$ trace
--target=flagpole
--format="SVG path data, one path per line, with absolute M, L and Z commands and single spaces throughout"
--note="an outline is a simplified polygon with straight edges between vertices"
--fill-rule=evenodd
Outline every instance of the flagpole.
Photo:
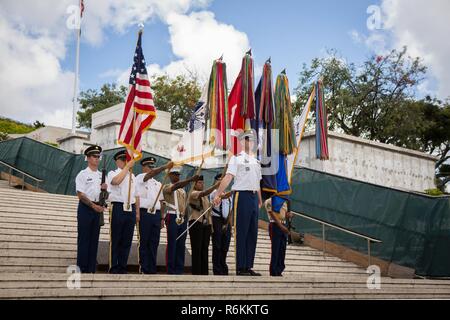
M 75 134 L 76 130 L 76 115 L 78 103 L 78 88 L 79 66 L 79 59 L 80 49 L 81 27 L 81 14 L 80 17 L 80 23 L 77 35 L 76 55 L 75 66 L 74 87 L 73 104 L 72 125 L 72 134 Z
M 134 147 L 136 127 L 135 129 L 136 123 L 136 111 L 133 104 L 131 107 L 133 112 L 132 133 L 131 145 L 133 149 L 132 152 L 132 159 L 130 160 L 134 160 L 134 151 L 135 145 Z M 131 187 L 132 181 L 133 167 L 131 167 L 129 173 L 129 182 L 128 191 L 127 206 L 127 210 L 130 210 L 131 194 Z M 143 23 L 140 23 L 139 26 L 138 37 L 143 33 L 143 29 L 144 27 Z M 139 210 L 139 208 L 136 209 Z

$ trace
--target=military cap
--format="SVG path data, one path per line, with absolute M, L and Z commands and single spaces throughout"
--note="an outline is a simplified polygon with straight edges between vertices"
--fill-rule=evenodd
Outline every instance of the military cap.
M 92 145 L 94 146 L 90 146 L 84 151 L 84 155 L 88 156 L 87 157 L 95 155 L 100 155 L 102 151 L 102 149 L 101 147 L 97 145 Z
M 245 139 L 250 141 L 254 141 L 256 140 L 255 137 L 254 132 L 250 130 L 248 130 L 242 133 L 238 136 L 238 139 L 241 140 Z
M 142 166 L 148 166 L 153 168 L 154 166 L 155 168 L 156 162 L 156 158 L 152 157 L 149 157 L 142 159 L 140 162 Z
M 181 169 L 183 168 L 179 167 L 173 167 L 170 172 L 170 173 L 181 174 Z
M 118 152 L 114 155 L 114 160 L 117 161 L 119 159 L 124 160 L 125 162 L 126 158 L 126 151 L 124 150 L 122 150 Z

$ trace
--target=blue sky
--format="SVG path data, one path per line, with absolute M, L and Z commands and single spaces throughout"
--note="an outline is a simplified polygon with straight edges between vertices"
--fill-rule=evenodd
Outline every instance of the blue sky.
M 298 82 L 298 77 L 303 63 L 309 64 L 313 58 L 326 56 L 327 49 L 336 49 L 343 59 L 358 64 L 373 54 L 383 54 L 392 49 L 407 45 L 411 56 L 421 56 L 429 69 L 428 76 L 417 92 L 418 98 L 428 94 L 443 99 L 450 97 L 450 43 L 447 39 L 450 32 L 450 0 L 319 0 L 315 1 L 199 0 L 85 0 L 85 12 L 83 17 L 80 68 L 80 90 L 97 89 L 106 82 L 127 83 L 136 42 L 138 22 L 144 21 L 145 25 L 143 47 L 150 75 L 165 73 L 174 76 L 189 70 L 197 73 L 202 81 L 207 80 L 213 59 L 217 59 L 223 52 L 231 85 L 237 75 L 243 55 L 251 46 L 254 54 L 256 75 L 260 74 L 264 61 L 271 55 L 275 75 L 286 67 L 292 92 Z M 74 77 L 75 31 L 70 28 L 79 0 L 49 0 L 31 1 L 1 0 L 0 8 L 0 99 L 9 103 L 0 105 L 0 115 L 28 123 L 38 120 L 50 125 L 71 127 L 72 102 Z M 367 25 L 370 15 L 366 11 L 373 4 L 380 13 L 380 28 L 370 31 Z
M 272 57 L 273 69 L 276 74 L 286 67 L 292 90 L 296 85 L 299 72 L 303 63 L 309 63 L 314 57 L 323 56 L 327 49 L 336 48 L 342 56 L 352 62 L 360 62 L 371 54 L 371 49 L 353 40 L 349 32 L 353 30 L 363 33 L 367 32 L 366 22 L 368 17 L 366 11 L 368 6 L 377 2 L 372 0 L 344 1 L 331 1 L 327 0 L 313 1 L 261 1 L 251 0 L 245 1 L 231 0 L 225 1 L 213 1 L 206 9 L 213 12 L 217 20 L 223 23 L 232 25 L 237 29 L 247 34 L 256 62 L 260 65 L 270 56 Z M 131 66 L 136 38 L 136 28 L 130 27 L 124 34 L 113 30 L 106 30 L 106 36 L 102 45 L 94 46 L 83 40 L 81 45 L 80 68 L 81 90 L 100 87 L 104 82 L 116 82 L 117 76 L 100 76 L 108 71 L 116 69 L 123 70 Z M 168 27 L 161 19 L 156 18 L 146 23 L 143 41 L 144 52 L 147 62 L 165 65 L 176 58 L 171 49 Z M 75 37 L 68 47 L 67 55 L 61 66 L 69 71 L 74 69 Z M 86 10 L 89 10 L 89 4 L 86 0 Z

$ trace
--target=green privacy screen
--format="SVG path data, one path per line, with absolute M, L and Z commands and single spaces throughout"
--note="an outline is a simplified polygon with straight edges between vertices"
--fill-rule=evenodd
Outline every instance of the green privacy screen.
M 293 180 L 292 209 L 308 215 L 381 240 L 381 244 L 372 244 L 372 255 L 387 261 L 415 269 L 417 274 L 425 276 L 450 277 L 450 197 L 431 197 L 383 187 L 298 167 L 294 172 Z M 75 178 L 79 171 L 87 167 L 83 155 L 72 154 L 27 138 L 20 138 L 0 143 L 0 160 L 43 180 L 42 188 L 51 193 L 67 194 L 71 195 L 75 194 Z M 343 245 L 366 254 L 367 246 L 366 241 L 336 230 L 327 229 L 326 234 L 327 240 Z M 321 236 L 322 232 L 321 226 L 301 218 L 295 217 L 294 222 L 297 231 Z M 213 177 L 222 169 L 202 170 L 207 187 L 213 182 Z M 118 149 L 105 151 L 107 171 L 115 169 L 112 156 Z M 182 176 L 192 176 L 196 169 L 190 166 L 184 166 Z M 168 159 L 144 152 L 144 156 L 153 155 L 157 160 L 157 165 L 165 164 Z M 140 165 L 136 165 L 133 170 L 136 174 L 141 172 Z M 260 212 L 261 219 L 267 220 L 266 212 Z M 159 180 L 164 175 L 160 173 Z

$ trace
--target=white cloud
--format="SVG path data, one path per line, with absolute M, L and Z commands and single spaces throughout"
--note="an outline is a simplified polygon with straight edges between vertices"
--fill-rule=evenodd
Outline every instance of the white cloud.
M 429 74 L 431 79 L 436 80 L 438 90 L 434 92 L 440 98 L 447 98 L 450 94 L 450 42 L 447 40 L 450 33 L 450 1 L 446 0 L 432 0 L 428 1 L 418 0 L 383 0 L 381 5 L 383 21 L 383 29 L 371 31 L 368 35 L 362 35 L 353 30 L 350 34 L 354 41 L 358 43 L 364 43 L 377 54 L 383 54 L 388 50 L 394 48 L 400 48 L 406 45 L 410 55 L 414 57 L 418 56 L 422 58 L 427 66 L 429 66 Z M 431 94 L 429 87 L 432 81 L 427 81 L 419 88 L 419 92 Z
M 176 60 L 164 66 L 153 64 L 147 66 L 148 73 L 152 76 L 166 74 L 172 77 L 182 74 L 193 73 L 197 74 L 201 82 L 206 82 L 209 78 L 213 61 L 218 58 L 223 54 L 227 67 L 227 75 L 229 86 L 233 83 L 239 72 L 243 55 L 249 49 L 250 45 L 248 38 L 246 34 L 236 29 L 231 25 L 221 23 L 215 19 L 214 13 L 208 11 L 192 12 L 188 15 L 184 14 L 170 13 L 167 17 L 167 22 L 169 29 L 170 41 Z M 117 83 L 123 85 L 127 85 L 130 72 L 129 68 L 121 73 L 117 78 Z M 255 75 L 257 79 L 260 75 L 262 66 L 255 64 Z
M 65 57 L 68 43 L 74 41 L 74 31 L 67 28 L 66 24 L 69 17 L 68 10 L 69 6 L 78 4 L 78 0 L 59 0 L 25 1 L 3 0 L 0 4 L 0 98 L 0 115 L 27 122 L 38 120 L 43 121 L 49 125 L 62 125 L 67 127 L 71 125 L 71 119 L 73 80 L 74 75 L 72 70 L 63 70 L 60 63 Z M 105 38 L 105 29 L 121 33 L 140 22 L 158 18 L 168 25 L 173 51 L 178 60 L 165 66 L 152 65 L 148 67 L 150 74 L 162 73 L 177 74 L 182 73 L 185 68 L 202 73 L 208 73 L 213 59 L 224 53 L 231 70 L 230 74 L 234 77 L 243 53 L 249 46 L 247 36 L 232 26 L 217 22 L 213 14 L 205 11 L 188 14 L 189 10 L 205 8 L 211 0 L 155 0 L 137 1 L 115 0 L 84 1 L 86 8 L 82 24 L 83 35 L 82 40 L 92 45 L 101 45 Z M 112 69 L 98 76 L 103 77 L 118 77 L 125 85 L 128 81 L 129 71 Z

